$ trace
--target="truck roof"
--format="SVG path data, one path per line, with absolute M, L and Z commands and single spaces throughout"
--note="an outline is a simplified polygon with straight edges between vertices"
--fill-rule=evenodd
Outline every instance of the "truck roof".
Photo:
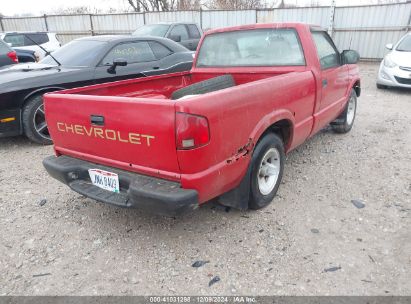
M 256 29 L 271 28 L 304 28 L 308 27 L 318 29 L 322 29 L 321 27 L 317 25 L 313 25 L 305 23 L 297 22 L 285 22 L 283 23 L 263 23 L 253 24 L 234 26 L 208 30 L 206 33 L 207 35 L 215 33 L 226 32 L 242 30 Z

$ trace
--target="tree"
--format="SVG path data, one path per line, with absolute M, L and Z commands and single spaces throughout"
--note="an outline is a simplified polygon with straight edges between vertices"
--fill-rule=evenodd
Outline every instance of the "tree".
M 197 10 L 201 9 L 202 4 L 201 4 L 200 0 L 126 0 L 131 7 L 133 11 L 138 12 L 162 11 L 185 10 Z
M 176 9 L 179 10 L 199 10 L 201 9 L 201 5 L 200 0 L 178 0 Z
M 101 13 L 101 10 L 99 9 L 86 6 L 75 6 L 71 7 L 61 7 L 51 11 L 50 13 L 53 14 L 69 15 L 84 14 L 96 14 Z
M 262 0 L 211 0 L 209 4 L 204 4 L 210 9 L 221 9 L 232 10 L 251 9 L 258 9 L 263 7 Z
M 172 10 L 173 6 L 174 6 L 175 0 L 127 0 L 130 5 L 135 12 L 139 12 L 160 11 L 168 11 Z

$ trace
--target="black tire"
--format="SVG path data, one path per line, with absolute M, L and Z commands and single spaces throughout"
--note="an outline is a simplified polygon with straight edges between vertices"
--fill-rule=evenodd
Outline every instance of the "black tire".
M 32 141 L 39 144 L 48 145 L 52 144 L 52 141 L 48 132 L 44 114 L 43 100 L 42 95 L 37 95 L 30 98 L 25 105 L 22 112 L 22 121 L 24 133 L 28 139 L 29 138 Z
M 172 93 L 171 97 L 172 101 L 178 99 L 187 95 L 198 95 L 207 93 L 235 86 L 235 83 L 232 75 L 223 75 L 202 81 L 185 87 L 177 90 Z
M 263 208 L 270 204 L 276 194 L 282 179 L 285 161 L 285 155 L 283 142 L 280 137 L 273 133 L 267 133 L 259 142 L 254 150 L 251 162 L 251 187 L 249 205 L 249 209 L 254 209 L 254 210 Z M 259 185 L 259 179 L 261 179 L 261 169 L 263 165 L 263 160 L 268 153 L 274 149 L 277 151 L 279 160 L 277 163 L 279 167 L 278 170 L 278 176 L 272 189 L 269 193 L 263 193 Z
M 379 84 L 377 82 L 376 87 L 379 89 L 388 89 L 388 86 Z
M 331 123 L 332 128 L 334 132 L 344 134 L 342 133 L 347 133 L 352 129 L 355 118 L 357 107 L 357 97 L 356 93 L 354 89 L 352 89 L 349 99 L 346 106 L 344 110 L 341 114 L 335 121 Z M 353 117 L 350 116 L 353 115 Z

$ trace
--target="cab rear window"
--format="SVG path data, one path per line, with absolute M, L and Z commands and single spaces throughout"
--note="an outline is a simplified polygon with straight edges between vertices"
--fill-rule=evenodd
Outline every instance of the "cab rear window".
M 305 65 L 305 60 L 302 48 L 297 34 L 294 29 L 259 29 L 217 33 L 206 36 L 200 50 L 197 62 L 197 67 L 212 67 L 235 66 L 294 66 Z
M 199 39 L 201 36 L 198 29 L 196 25 L 192 24 L 188 24 L 187 26 L 190 38 L 195 39 Z

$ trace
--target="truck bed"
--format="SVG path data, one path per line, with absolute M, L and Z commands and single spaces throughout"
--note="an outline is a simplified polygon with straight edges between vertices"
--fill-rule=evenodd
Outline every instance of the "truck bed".
M 78 88 L 61 91 L 57 94 L 85 95 L 102 96 L 135 97 L 153 99 L 167 99 L 171 100 L 171 96 L 174 91 L 199 82 L 226 74 L 232 75 L 236 86 L 247 83 L 276 76 L 287 73 L 293 72 L 296 70 L 283 69 L 273 72 L 271 68 L 271 71 L 262 71 L 259 73 L 236 72 L 235 70 L 227 70 L 226 73 L 218 72 L 196 73 L 182 72 L 165 75 L 153 76 L 128 80 L 119 81 L 115 82 L 90 86 L 82 88 Z

